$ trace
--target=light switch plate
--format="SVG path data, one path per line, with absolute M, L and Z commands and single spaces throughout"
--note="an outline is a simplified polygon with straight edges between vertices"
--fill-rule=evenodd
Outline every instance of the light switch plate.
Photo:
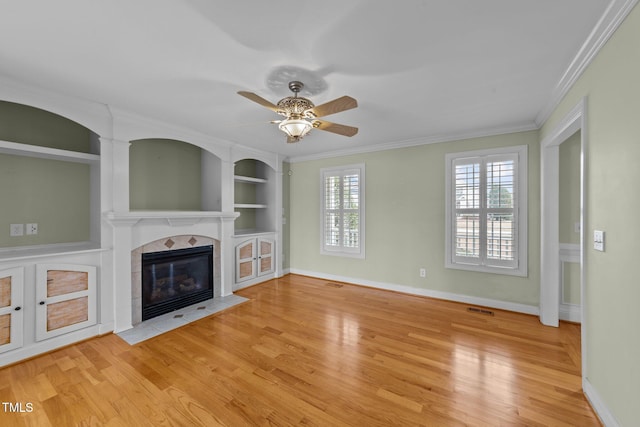
M 594 249 L 600 251 L 604 252 L 604 231 L 596 230 L 594 230 L 593 238 L 594 240 Z

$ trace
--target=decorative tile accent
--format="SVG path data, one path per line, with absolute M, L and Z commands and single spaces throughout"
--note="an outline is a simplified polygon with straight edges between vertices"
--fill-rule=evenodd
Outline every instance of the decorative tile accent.
M 192 236 L 188 241 L 188 243 L 192 246 L 193 246 L 199 241 L 194 237 Z
M 165 246 L 169 248 L 172 248 L 175 244 L 175 242 L 171 239 L 169 239 L 165 242 Z

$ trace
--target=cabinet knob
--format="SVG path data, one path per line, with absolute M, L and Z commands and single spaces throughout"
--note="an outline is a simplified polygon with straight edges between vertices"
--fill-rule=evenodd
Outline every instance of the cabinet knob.
M 16 311 L 20 311 L 21 309 L 21 308 L 19 305 L 17 308 L 16 306 L 14 310 Z
M 39 305 L 45 305 L 45 301 L 41 301 L 40 300 Z

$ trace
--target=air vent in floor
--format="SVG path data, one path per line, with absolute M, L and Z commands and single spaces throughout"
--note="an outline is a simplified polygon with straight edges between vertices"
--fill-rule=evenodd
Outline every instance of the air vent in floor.
M 468 306 L 467 311 L 474 313 L 482 314 L 487 315 L 493 316 L 494 314 L 494 312 L 493 311 L 481 308 L 473 307 L 469 307 Z
M 336 288 L 340 288 L 344 286 L 343 285 L 339 283 L 331 282 L 327 282 L 326 285 L 332 287 Z

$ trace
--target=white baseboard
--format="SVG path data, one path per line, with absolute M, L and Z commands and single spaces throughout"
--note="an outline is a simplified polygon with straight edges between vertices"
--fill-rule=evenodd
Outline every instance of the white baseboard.
M 605 427 L 619 427 L 620 425 L 601 398 L 595 389 L 586 378 L 583 378 L 582 385 L 584 393 L 597 415 Z
M 581 305 L 565 304 L 560 304 L 559 313 L 559 318 L 562 320 L 568 321 L 576 323 L 581 323 Z
M 539 308 L 535 306 L 498 300 L 484 298 L 452 293 L 412 287 L 408 286 L 356 278 L 311 271 L 296 269 L 291 268 L 290 273 L 349 283 L 410 294 L 481 306 L 510 311 L 539 316 Z

